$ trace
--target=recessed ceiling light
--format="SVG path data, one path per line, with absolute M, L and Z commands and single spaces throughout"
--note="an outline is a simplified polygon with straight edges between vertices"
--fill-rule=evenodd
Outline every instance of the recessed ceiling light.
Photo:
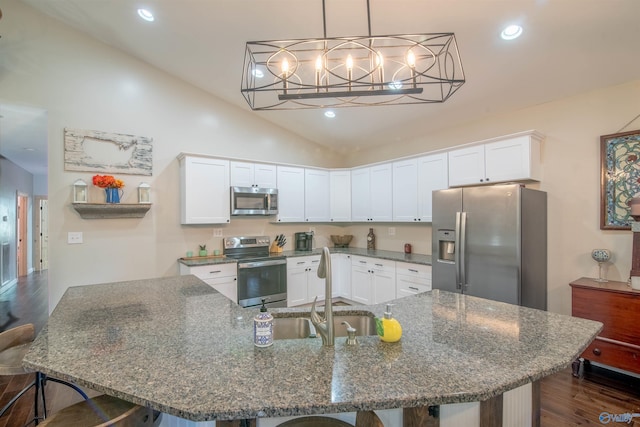
M 324 115 L 328 118 L 334 118 L 336 115 L 334 111 L 330 110 L 326 111 L 325 111 Z
M 138 15 L 144 20 L 149 22 L 153 22 L 155 18 L 154 17 L 152 13 L 149 10 L 140 8 L 140 9 L 137 10 Z
M 501 34 L 501 38 L 505 40 L 512 40 L 520 36 L 521 35 L 523 30 L 521 26 L 517 25 L 509 25 L 503 30 Z

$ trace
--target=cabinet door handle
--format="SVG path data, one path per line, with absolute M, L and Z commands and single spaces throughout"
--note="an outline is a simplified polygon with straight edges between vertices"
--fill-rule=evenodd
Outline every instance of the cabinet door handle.
M 593 354 L 597 356 L 600 356 L 601 354 L 601 350 L 598 348 L 594 348 L 593 350 Z
M 410 286 L 408 288 L 412 290 L 419 291 L 419 288 L 414 287 Z
M 300 262 L 300 261 L 296 263 L 299 265 L 303 264 L 306 262 L 304 261 Z
M 357 261 L 362 264 L 366 264 L 366 261 L 365 261 L 359 260 L 361 261 Z
M 383 264 L 375 263 L 376 266 L 383 267 Z
M 418 270 L 413 269 L 409 268 L 408 271 L 416 273 L 418 273 Z
M 221 271 L 222 270 L 219 270 L 215 271 L 210 271 L 210 274 L 220 273 Z

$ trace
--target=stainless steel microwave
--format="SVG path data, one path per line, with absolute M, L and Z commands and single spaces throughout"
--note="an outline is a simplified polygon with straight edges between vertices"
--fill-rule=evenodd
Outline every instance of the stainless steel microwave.
M 231 187 L 231 215 L 274 215 L 278 213 L 278 190 L 274 188 L 244 187 Z

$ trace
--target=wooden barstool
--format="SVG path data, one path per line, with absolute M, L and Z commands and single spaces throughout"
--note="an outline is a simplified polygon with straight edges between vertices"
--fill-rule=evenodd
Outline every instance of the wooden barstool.
M 39 425 L 43 427 L 145 427 L 158 426 L 161 420 L 161 414 L 148 408 L 107 395 L 101 395 L 75 404 L 58 411 L 47 418 Z
M 133 427 L 153 426 L 159 424 L 161 414 L 144 407 L 106 395 L 99 396 L 91 399 L 78 387 L 74 384 L 36 372 L 34 381 L 14 396 L 0 411 L 0 416 L 4 415 L 15 402 L 34 386 L 35 390 L 34 418 L 31 422 L 37 425 L 53 427 L 75 427 L 104 426 Z M 35 329 L 33 324 L 25 324 L 0 333 L 0 375 L 19 375 L 31 372 L 23 368 L 22 361 L 35 337 Z M 48 418 L 47 413 L 44 387 L 47 381 L 56 382 L 72 388 L 80 394 L 85 400 L 76 404 L 63 409 Z M 43 406 L 42 415 L 39 414 L 39 402 L 41 396 Z
M 318 416 L 310 416 L 292 420 L 279 424 L 279 427 L 354 427 L 352 425 L 344 421 L 328 417 Z M 384 427 L 383 423 L 377 415 L 372 411 L 358 411 L 356 417 L 356 422 L 355 427 L 379 427 Z

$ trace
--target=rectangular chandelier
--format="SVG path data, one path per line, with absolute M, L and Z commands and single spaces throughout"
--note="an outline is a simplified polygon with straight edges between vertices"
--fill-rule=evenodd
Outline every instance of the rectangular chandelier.
M 246 42 L 241 91 L 252 110 L 278 110 L 396 105 L 444 102 L 464 84 L 465 78 L 454 34 L 449 33 L 396 35 L 328 38 Z

